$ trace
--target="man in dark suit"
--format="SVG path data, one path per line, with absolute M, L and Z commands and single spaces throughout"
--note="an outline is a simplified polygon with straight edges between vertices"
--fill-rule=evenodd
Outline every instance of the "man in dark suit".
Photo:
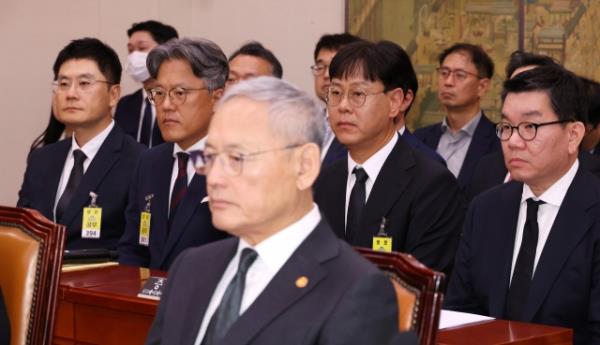
M 274 54 L 260 43 L 253 41 L 245 44 L 229 56 L 229 74 L 227 82 L 227 87 L 233 86 L 237 82 L 260 76 L 270 76 L 282 78 L 283 73 L 283 69 L 281 64 Z
M 330 124 L 338 140 L 348 147 L 349 155 L 323 171 L 315 187 L 315 199 L 337 235 L 355 246 L 379 248 L 376 243 L 384 237 L 392 244 L 386 249 L 410 253 L 427 266 L 448 273 L 452 265 L 464 214 L 464 205 L 455 179 L 449 171 L 420 152 L 411 148 L 397 132 L 396 116 L 413 101 L 405 96 L 409 93 L 407 76 L 412 69 L 401 48 L 394 43 L 383 41 L 378 43 L 358 42 L 342 48 L 332 61 L 330 68 L 332 84 L 329 89 L 328 106 Z M 379 235 L 382 226 L 386 235 Z
M 197 157 L 196 166 L 206 174 L 210 208 L 215 226 L 232 234 L 232 238 L 184 251 L 172 266 L 164 293 L 147 339 L 147 344 L 325 344 L 387 344 L 398 332 L 397 302 L 389 279 L 346 244 L 335 237 L 313 201 L 311 188 L 320 170 L 320 147 L 324 133 L 320 108 L 316 101 L 287 82 L 271 77 L 259 77 L 234 85 L 224 96 L 211 123 L 204 153 Z M 398 344 L 416 344 L 415 334 L 404 334 Z
M 157 109 L 157 119 L 162 133 L 167 143 L 152 148 L 142 155 L 131 186 L 130 199 L 127 209 L 127 224 L 125 233 L 119 244 L 119 263 L 124 264 L 167 270 L 180 252 L 189 247 L 201 245 L 224 237 L 224 233 L 213 228 L 210 214 L 206 200 L 205 177 L 197 174 L 189 157 L 190 151 L 204 150 L 205 138 L 213 112 L 213 106 L 222 94 L 228 72 L 227 59 L 219 47 L 211 41 L 182 39 L 170 41 L 155 48 L 148 57 L 148 64 L 152 78 L 156 79 L 156 87 L 150 90 L 150 96 Z
M 574 344 L 595 344 L 600 342 L 600 258 L 600 183 L 597 178 L 583 168 L 578 159 L 579 147 L 585 131 L 585 103 L 579 101 L 583 86 L 577 77 L 559 66 L 545 66 L 523 72 L 504 83 L 502 117 L 498 132 L 506 164 L 514 180 L 490 190 L 475 198 L 469 208 L 452 278 L 446 296 L 446 308 L 508 319 L 574 328 Z
M 139 142 L 149 147 L 155 146 L 164 142 L 156 120 L 156 109 L 150 102 L 146 91 L 154 87 L 154 82 L 150 75 L 146 65 L 147 56 L 152 49 L 161 44 L 178 37 L 177 31 L 171 26 L 152 20 L 136 23 L 127 31 L 128 39 L 127 47 L 129 54 L 127 60 L 126 72 L 137 82 L 142 83 L 143 87 L 131 94 L 124 96 L 117 105 L 114 117 L 116 123 L 129 135 Z
M 53 105 L 57 119 L 73 130 L 73 137 L 33 151 L 29 154 L 27 167 L 19 195 L 17 206 L 36 209 L 46 217 L 67 226 L 66 249 L 115 248 L 125 226 L 125 208 L 128 196 L 128 184 L 138 159 L 144 147 L 125 135 L 112 119 L 111 110 L 119 100 L 121 68 L 117 54 L 108 46 L 96 39 L 86 38 L 73 41 L 61 50 L 54 64 Z
M 494 124 L 486 117 L 480 107 L 480 100 L 488 91 L 494 71 L 494 63 L 481 47 L 465 43 L 458 43 L 443 51 L 439 56 L 438 81 L 438 99 L 446 111 L 446 116 L 442 122 L 415 130 L 415 136 L 431 148 L 435 150 L 446 160 L 447 166 L 457 179 L 460 188 L 464 191 L 471 181 L 474 169 L 477 163 L 482 156 L 500 149 L 499 141 L 495 134 Z

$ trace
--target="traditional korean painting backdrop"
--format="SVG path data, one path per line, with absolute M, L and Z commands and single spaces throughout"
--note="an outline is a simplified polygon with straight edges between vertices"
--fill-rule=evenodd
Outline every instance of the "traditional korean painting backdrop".
M 435 70 L 438 66 L 437 56 L 441 51 L 456 42 L 467 42 L 481 45 L 494 60 L 496 67 L 492 88 L 482 103 L 482 107 L 494 120 L 498 120 L 500 104 L 499 94 L 505 77 L 504 70 L 510 53 L 519 48 L 532 52 L 550 55 L 576 73 L 600 81 L 600 0 L 449 0 L 346 0 L 346 27 L 349 32 L 371 40 L 388 39 L 400 44 L 410 55 L 419 78 L 419 89 L 416 101 L 406 119 L 411 129 L 442 120 L 443 112 L 436 97 L 437 77 Z

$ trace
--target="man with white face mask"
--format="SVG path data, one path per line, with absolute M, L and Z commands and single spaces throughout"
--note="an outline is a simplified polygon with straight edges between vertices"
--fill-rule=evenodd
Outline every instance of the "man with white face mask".
M 173 38 L 178 38 L 178 33 L 173 27 L 153 20 L 135 23 L 127 32 L 129 38 L 127 46 L 128 52 L 126 71 L 135 81 L 143 84 L 142 88 L 133 93 L 123 97 L 118 103 L 114 117 L 115 121 L 125 132 L 133 137 L 139 142 L 149 147 L 155 146 L 164 142 L 156 121 L 156 110 L 149 102 L 146 91 L 153 87 L 154 81 L 150 76 L 146 64 L 148 53 L 155 47 Z

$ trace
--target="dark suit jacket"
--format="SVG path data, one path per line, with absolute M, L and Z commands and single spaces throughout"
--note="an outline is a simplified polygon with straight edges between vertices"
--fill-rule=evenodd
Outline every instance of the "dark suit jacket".
M 350 245 L 372 248 L 372 237 L 378 233 L 382 217 L 388 218 L 386 233 L 393 237 L 392 250 L 410 253 L 423 263 L 431 268 L 448 273 L 452 266 L 465 211 L 465 206 L 454 176 L 444 167 L 410 147 L 400 136 L 398 141 L 385 162 L 374 184 L 362 214 L 361 231 Z M 344 239 L 345 229 L 345 200 L 348 171 L 346 158 L 323 170 L 318 178 L 315 189 L 315 200 L 338 236 Z
M 114 119 L 117 124 L 129 135 L 135 139 L 137 139 L 137 135 L 139 127 L 143 100 L 143 95 L 142 88 L 133 93 L 125 96 L 120 99 L 115 110 Z M 156 146 L 160 144 L 164 143 L 157 121 L 154 122 L 152 137 L 152 146 Z
M 459 174 L 457 178 L 460 188 L 465 192 L 472 179 L 474 169 L 480 158 L 489 153 L 499 151 L 500 149 L 500 142 L 496 135 L 494 125 L 482 111 L 482 116 L 476 128 Z M 436 124 L 415 130 L 414 135 L 433 150 L 437 150 L 437 147 L 442 134 L 441 122 Z
M 100 248 L 115 249 L 125 227 L 125 208 L 127 204 L 129 185 L 133 171 L 144 146 L 136 142 L 124 133 L 118 126 L 114 126 L 86 171 L 78 188 L 62 218 L 56 221 L 67 226 L 66 243 L 66 249 L 77 249 Z M 29 156 L 27 167 L 19 195 L 17 206 L 35 209 L 51 220 L 55 218 L 53 212 L 56 194 L 67 155 L 71 147 L 72 139 L 70 138 L 32 151 Z M 101 239 L 81 239 L 82 216 L 83 208 L 90 204 L 90 195 L 91 190 L 98 195 L 97 205 L 102 207 Z
M 563 201 L 537 265 L 526 304 L 525 321 L 573 328 L 575 344 L 600 344 L 600 183 L 597 178 L 580 167 Z M 469 207 L 452 277 L 446 295 L 445 308 L 502 318 L 504 314 L 511 269 L 516 229 L 523 184 L 513 181 L 487 191 L 475 198 Z
M 174 160 L 173 153 L 174 143 L 166 143 L 149 149 L 142 154 L 131 185 L 129 202 L 127 206 L 127 226 L 124 235 L 119 243 L 119 262 L 123 264 L 167 270 L 180 252 L 189 247 L 202 245 L 225 237 L 226 233 L 218 230 L 213 227 L 210 213 L 207 202 L 200 203 L 206 195 L 206 184 L 205 177 L 200 175 L 194 175 L 188 187 L 188 191 L 179 205 L 169 231 L 168 219 L 170 184 Z M 139 244 L 140 215 L 146 205 L 145 197 L 151 194 L 155 195 L 151 201 L 151 224 L 149 246 Z
M 5 343 L 6 345 L 10 344 L 10 338 L 11 334 L 10 323 L 8 317 L 2 292 L 1 287 L 0 288 L 0 344 L 4 345 Z
M 323 220 L 291 256 L 258 297 L 233 325 L 221 344 L 235 345 L 250 344 L 262 345 L 275 344 L 297 345 L 312 344 L 384 344 L 397 333 L 397 307 L 394 290 L 389 280 L 375 267 L 362 258 L 349 246 L 337 239 Z M 172 267 L 156 316 L 148 335 L 147 344 L 194 344 L 206 309 L 219 280 L 236 251 L 238 244 L 238 238 L 231 238 L 204 246 L 188 250 L 181 254 Z M 308 277 L 308 285 L 304 288 L 296 288 L 295 281 L 302 276 Z
M 440 163 L 444 166 L 446 166 L 445 160 L 434 150 L 433 150 L 423 143 L 417 138 L 406 128 L 402 136 L 409 145 L 413 148 L 420 151 L 424 154 L 431 159 Z M 337 161 L 347 156 L 347 148 L 336 139 L 338 138 L 334 138 L 327 152 L 323 161 L 323 168 L 331 165 Z
M 487 155 L 481 158 L 475 169 L 472 181 L 466 192 L 468 200 L 472 200 L 476 196 L 483 192 L 503 183 L 508 171 L 505 165 L 502 151 L 498 151 Z M 595 175 L 600 177 L 600 156 L 593 155 L 584 151 L 580 151 L 578 156 L 581 167 Z

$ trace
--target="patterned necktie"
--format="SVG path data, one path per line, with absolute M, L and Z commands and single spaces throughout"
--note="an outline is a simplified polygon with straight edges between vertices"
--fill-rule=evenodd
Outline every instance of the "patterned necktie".
M 169 215 L 169 228 L 171 223 L 175 216 L 178 207 L 181 201 L 185 196 L 187 192 L 188 184 L 187 169 L 187 165 L 189 157 L 189 154 L 185 152 L 177 152 L 178 171 L 177 176 L 174 184 L 171 196 L 170 210 Z
M 66 186 L 57 204 L 56 211 L 56 221 L 59 222 L 67 209 L 81 181 L 84 174 L 84 161 L 88 158 L 82 150 L 77 149 L 73 151 L 74 163 Z
M 250 248 L 244 248 L 241 253 L 237 272 L 227 287 L 218 307 L 212 316 L 208 326 L 203 340 L 201 345 L 211 345 L 218 344 L 225 336 L 231 327 L 239 317 L 241 304 L 244 291 L 246 275 L 248 270 L 258 256 L 257 252 Z
M 151 105 L 148 99 L 149 98 L 145 98 L 145 108 L 141 128 L 140 139 L 140 143 L 141 143 L 149 147 L 153 146 L 152 145 L 152 110 Z
M 536 201 L 530 198 L 527 201 L 527 214 L 526 221 L 524 226 L 522 240 L 508 293 L 506 305 L 505 317 L 510 320 L 523 320 L 523 313 L 528 301 L 529 290 L 533 276 L 534 265 L 539 232 L 537 216 L 539 205 L 544 204 L 542 200 Z
M 355 167 L 353 170 L 353 174 L 355 175 L 356 179 L 350 195 L 347 214 L 347 221 L 345 237 L 346 241 L 353 245 L 359 232 L 362 211 L 365 205 L 366 199 L 366 190 L 365 183 L 368 178 L 368 175 L 363 168 Z

